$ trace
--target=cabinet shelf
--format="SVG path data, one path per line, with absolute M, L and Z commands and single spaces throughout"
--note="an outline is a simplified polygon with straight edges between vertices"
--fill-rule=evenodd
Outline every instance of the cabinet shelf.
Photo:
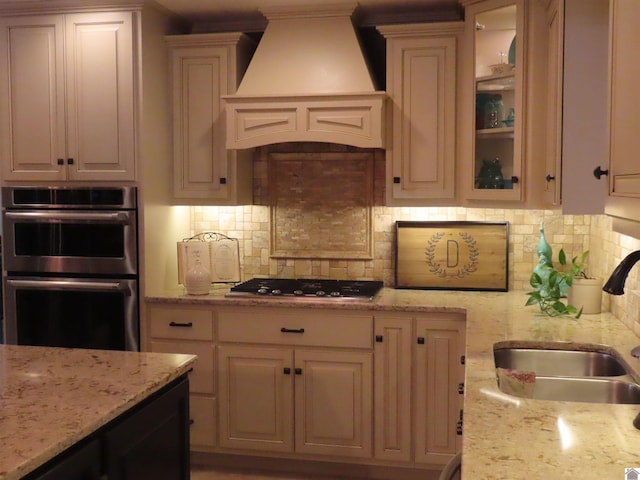
M 514 139 L 514 127 L 498 127 L 500 128 L 480 129 L 476 130 L 476 137 L 479 139 L 485 138 L 498 139 Z
M 484 76 L 476 78 L 476 90 L 479 92 L 494 92 L 511 91 L 515 90 L 515 73 L 513 72 L 505 74 Z

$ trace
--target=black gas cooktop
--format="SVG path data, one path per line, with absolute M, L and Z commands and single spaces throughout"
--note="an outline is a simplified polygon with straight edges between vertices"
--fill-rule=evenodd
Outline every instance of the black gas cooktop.
M 231 288 L 229 296 L 258 296 L 271 298 L 283 296 L 297 298 L 365 300 L 371 300 L 383 287 L 383 281 L 363 281 L 341 280 L 311 279 L 274 279 L 254 278 Z

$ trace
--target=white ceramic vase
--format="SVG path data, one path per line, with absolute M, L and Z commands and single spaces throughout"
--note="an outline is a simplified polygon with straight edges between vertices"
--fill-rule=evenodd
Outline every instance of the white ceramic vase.
M 199 262 L 198 262 L 185 274 L 185 287 L 189 295 L 205 295 L 209 293 L 211 284 L 211 276 L 210 271 Z
M 574 276 L 572 285 L 567 292 L 567 302 L 578 309 L 583 308 L 582 314 L 596 314 L 601 312 L 602 294 L 602 281 L 596 278 L 594 279 L 575 278 Z

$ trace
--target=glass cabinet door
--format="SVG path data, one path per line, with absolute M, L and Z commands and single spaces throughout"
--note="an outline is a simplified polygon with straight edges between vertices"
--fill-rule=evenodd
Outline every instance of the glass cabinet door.
M 518 38 L 524 24 L 523 12 L 519 2 L 487 1 L 469 6 L 467 21 L 473 22 L 468 29 L 473 29 L 474 94 L 475 110 L 473 145 L 473 182 L 469 198 L 493 200 L 522 200 L 522 172 L 523 92 L 522 83 L 524 38 Z

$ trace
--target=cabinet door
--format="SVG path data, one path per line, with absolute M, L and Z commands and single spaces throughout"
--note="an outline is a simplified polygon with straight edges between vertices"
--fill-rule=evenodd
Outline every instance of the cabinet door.
M 286 452 L 293 452 L 293 353 L 292 349 L 276 348 L 266 348 L 222 345 L 217 347 L 219 382 L 219 418 L 220 446 L 229 448 Z
M 226 198 L 228 187 L 227 183 L 230 152 L 225 150 L 225 134 L 222 99 L 230 90 L 226 70 L 229 60 L 229 49 L 225 47 L 172 49 L 171 55 L 174 90 L 174 193 L 177 198 Z
M 636 51 L 640 35 L 638 28 L 640 20 L 640 3 L 634 0 L 611 0 L 610 7 L 610 140 L 609 196 L 606 202 L 606 213 L 640 222 L 640 158 L 637 153 L 640 149 L 640 137 L 638 133 L 640 126 L 640 91 L 637 84 L 640 77 L 640 65 Z
M 376 315 L 375 322 L 374 377 L 374 454 L 376 459 L 404 461 L 411 461 L 411 357 L 412 347 L 411 342 L 412 318 Z
M 464 372 L 460 361 L 464 351 L 464 319 L 439 318 L 436 314 L 428 318 L 417 319 L 417 333 L 415 381 L 415 402 L 416 406 L 414 423 L 415 433 L 415 463 L 446 464 L 460 448 L 460 438 L 457 434 L 456 427 L 462 406 L 462 395 L 458 393 L 458 384 L 464 381 Z
M 100 440 L 96 439 L 91 441 L 86 445 L 75 449 L 71 452 L 66 453 L 57 458 L 26 477 L 26 480 L 101 480 L 102 462 Z
M 58 159 L 66 158 L 66 146 L 64 92 L 64 24 L 61 16 L 57 15 L 12 17 L 0 18 L 0 116 L 0 145 L 2 157 L 3 180 L 60 180 L 65 178 L 65 167 L 58 164 Z
M 104 454 L 106 465 L 106 477 L 110 480 L 137 480 L 147 478 L 157 480 L 187 480 L 189 476 L 189 422 L 188 381 L 185 379 L 137 410 L 111 429 L 106 432 L 104 438 Z
M 547 62 L 547 102 L 546 137 L 547 149 L 545 159 L 545 179 L 544 198 L 546 203 L 550 205 L 558 205 L 560 201 L 562 146 L 562 97 L 563 93 L 562 84 L 563 56 L 563 0 L 554 0 L 549 3 L 547 13 L 547 29 L 548 35 Z
M 447 25 L 448 29 L 438 25 L 421 25 L 378 27 L 387 39 L 387 91 L 391 100 L 391 137 L 388 141 L 387 156 L 387 204 L 424 204 L 424 200 L 443 199 L 452 199 L 454 195 L 455 153 L 456 37 L 451 34 L 462 33 L 462 22 Z
M 525 2 L 521 0 L 489 0 L 470 5 L 466 10 L 466 41 L 471 43 L 466 49 L 470 57 L 473 92 L 471 98 L 472 109 L 464 105 L 466 125 L 472 125 L 470 138 L 473 145 L 462 157 L 470 156 L 469 168 L 463 168 L 461 173 L 464 177 L 467 198 L 477 200 L 524 200 L 523 175 L 523 164 L 525 148 L 524 136 L 526 129 L 525 121 L 527 117 L 524 92 L 526 67 L 525 48 Z M 465 136 L 465 151 L 468 144 Z
M 135 144 L 134 137 L 136 130 L 134 115 L 136 99 L 134 93 L 133 12 L 105 12 L 67 15 L 65 28 L 67 93 L 68 159 L 69 178 L 76 180 L 135 180 Z
M 321 351 L 298 349 L 295 353 L 295 451 L 301 453 L 370 458 L 372 453 L 372 354 L 368 352 L 353 352 Z

